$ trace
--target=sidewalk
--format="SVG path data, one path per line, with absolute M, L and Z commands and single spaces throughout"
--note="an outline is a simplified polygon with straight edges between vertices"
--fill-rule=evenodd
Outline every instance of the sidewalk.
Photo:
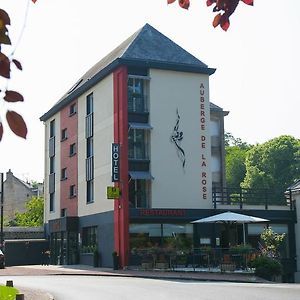
M 28 265 L 26 266 L 16 266 L 8 267 L 0 270 L 0 276 L 27 276 L 50 275 L 78 275 L 101 276 L 108 276 L 131 277 L 145 278 L 169 280 L 182 280 L 205 281 L 209 281 L 255 283 L 270 283 L 270 282 L 257 277 L 253 274 L 229 273 L 204 272 L 182 271 L 165 271 L 161 270 L 155 271 L 121 270 L 113 270 L 109 268 L 96 268 L 84 265 L 67 265 L 63 266 L 51 265 L 47 266 L 35 265 Z M 52 299 L 51 296 L 40 291 L 26 290 L 21 291 L 25 296 L 25 300 L 45 300 Z

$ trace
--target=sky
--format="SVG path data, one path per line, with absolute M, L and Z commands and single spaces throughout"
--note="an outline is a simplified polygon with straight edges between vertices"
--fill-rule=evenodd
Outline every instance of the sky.
M 117 0 L 113 1 L 93 0 L 38 0 L 35 5 L 29 0 L 1 0 L 0 8 L 6 10 L 12 20 L 8 30 L 13 46 L 2 49 L 8 55 L 15 49 L 14 57 L 23 64 L 23 71 L 12 68 L 11 78 L 8 82 L 0 80 L 1 89 L 8 84 L 8 88 L 18 91 L 23 95 L 25 100 L 21 103 L 9 104 L 0 99 L 0 115 L 4 125 L 4 133 L 0 146 L 0 172 L 6 173 L 10 169 L 18 179 L 43 182 L 44 178 L 44 124 L 38 119 L 60 99 L 86 71 L 133 33 L 148 23 L 212 68 L 216 68 L 216 73 L 210 76 L 210 100 L 227 111 L 229 115 L 225 119 L 225 131 L 251 144 L 263 143 L 271 139 L 285 134 L 300 138 L 299 122 L 300 102 L 299 88 L 300 84 L 300 20 L 299 16 L 300 0 L 254 0 L 254 7 L 240 3 L 235 13 L 230 19 L 231 26 L 226 33 L 219 27 L 213 29 L 212 22 L 214 15 L 211 7 L 206 7 L 206 0 L 191 0 L 190 10 L 182 10 L 177 3 L 167 6 L 167 0 Z M 15 136 L 7 126 L 4 114 L 8 108 L 20 113 L 27 123 L 28 133 L 26 140 Z

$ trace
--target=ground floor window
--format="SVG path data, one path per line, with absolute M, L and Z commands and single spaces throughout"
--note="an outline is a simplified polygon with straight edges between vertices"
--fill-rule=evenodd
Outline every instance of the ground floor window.
M 130 234 L 130 249 L 144 249 L 156 247 L 165 248 L 172 250 L 189 250 L 192 248 L 193 240 L 193 224 L 156 224 L 151 223 L 147 224 L 130 224 L 129 230 Z
M 67 232 L 63 231 L 61 232 L 57 232 L 51 233 L 50 238 L 50 260 L 51 264 L 74 264 L 78 263 L 78 232 Z
M 97 232 L 97 226 L 91 226 L 89 227 L 84 227 L 82 230 L 82 252 L 85 253 L 90 252 L 94 252 L 94 251 L 97 246 L 97 239 L 98 241 Z

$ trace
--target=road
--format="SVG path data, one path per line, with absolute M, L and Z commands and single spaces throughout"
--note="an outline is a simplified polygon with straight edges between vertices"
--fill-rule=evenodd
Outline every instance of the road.
M 268 284 L 216 282 L 173 281 L 165 280 L 134 278 L 104 277 L 97 276 L 57 275 L 45 276 L 0 276 L 0 284 L 5 284 L 7 280 L 13 280 L 15 287 L 34 288 L 45 291 L 53 295 L 55 300 L 87 300 L 91 299 L 118 300 L 164 300 L 168 299 L 175 300 L 191 300 L 195 299 L 204 300 L 214 300 L 218 299 L 227 300 L 295 300 L 300 299 L 300 284 Z

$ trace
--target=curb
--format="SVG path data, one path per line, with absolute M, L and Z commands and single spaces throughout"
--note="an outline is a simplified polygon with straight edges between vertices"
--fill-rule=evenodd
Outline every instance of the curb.
M 202 278 L 190 276 L 191 277 L 181 276 L 160 276 L 154 275 L 124 274 L 117 273 L 117 274 L 96 273 L 92 273 L 82 272 L 78 273 L 74 272 L 75 273 L 56 273 L 46 274 L 49 276 L 94 276 L 111 277 L 115 277 L 138 278 L 150 279 L 163 280 L 172 280 L 189 281 L 212 282 L 221 282 L 244 283 L 274 283 L 269 281 L 260 279 L 256 281 L 255 279 L 253 280 L 249 279 L 249 280 L 245 279 L 221 278 L 206 278 L 204 277 Z

